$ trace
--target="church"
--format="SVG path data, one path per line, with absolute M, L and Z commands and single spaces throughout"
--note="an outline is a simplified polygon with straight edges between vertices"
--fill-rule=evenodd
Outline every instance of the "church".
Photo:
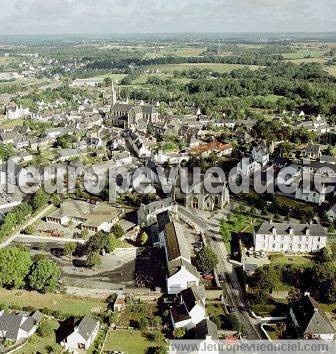
M 208 180 L 213 177 L 207 176 L 208 181 L 203 180 L 198 184 L 193 187 L 192 190 L 184 193 L 179 185 L 175 190 L 175 198 L 183 202 L 186 207 L 200 210 L 205 211 L 210 211 L 221 210 L 230 202 L 230 197 L 229 190 L 225 182 L 219 182 L 215 180 Z M 218 183 L 221 187 L 219 193 L 212 193 L 207 190 L 206 186 L 210 184 L 215 184 Z
M 132 129 L 136 130 L 139 126 L 150 123 L 157 123 L 159 118 L 159 114 L 156 110 L 155 106 L 151 105 L 146 105 L 142 102 L 137 105 L 133 104 L 129 104 L 126 102 L 118 102 L 116 92 L 112 81 L 111 94 L 111 106 L 109 118 L 115 126 L 120 127 L 124 129 Z

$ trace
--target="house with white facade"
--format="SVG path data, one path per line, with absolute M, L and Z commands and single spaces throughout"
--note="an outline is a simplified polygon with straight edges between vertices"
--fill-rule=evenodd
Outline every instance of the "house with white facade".
M 253 173 L 259 170 L 261 170 L 262 166 L 259 162 L 256 161 L 251 158 L 247 157 L 241 159 L 237 166 L 237 174 L 238 174 L 242 176 L 249 176 L 253 175 Z
M 334 222 L 336 218 L 336 204 L 334 204 L 326 213 L 326 215 L 329 221 Z
M 165 211 L 172 211 L 176 212 L 177 210 L 176 202 L 170 197 L 161 200 L 152 202 L 148 204 L 141 204 L 138 211 L 138 224 L 144 227 L 147 227 L 156 223 L 157 219 L 157 215 Z
M 43 316 L 43 314 L 38 311 L 31 314 L 27 314 L 21 313 L 17 314 L 5 313 L 3 309 L 0 312 L 0 337 L 10 341 L 14 343 L 21 341 L 30 337 L 34 334 L 37 328 L 39 323 Z
M 281 223 L 265 222 L 258 228 L 253 231 L 253 235 L 255 251 L 278 252 L 289 253 L 312 253 L 317 252 L 326 246 L 327 242 L 327 231 L 319 224 L 309 224 L 287 223 Z
M 188 330 L 195 327 L 199 323 L 207 317 L 205 305 L 205 290 L 204 286 L 194 286 L 186 289 L 180 292 L 177 297 L 178 301 L 177 305 L 171 308 L 171 316 L 172 322 L 174 329 L 179 328 L 184 328 Z
M 67 350 L 72 353 L 77 353 L 81 351 L 87 351 L 97 335 L 99 328 L 99 322 L 95 320 L 88 316 L 85 316 L 82 320 L 78 321 L 79 320 L 74 320 L 71 326 L 70 331 L 61 342 L 61 346 Z
M 11 106 L 6 108 L 6 118 L 9 119 L 18 119 L 26 117 L 30 114 L 29 108 L 25 108 L 16 106 Z
M 260 163 L 261 167 L 263 167 L 267 165 L 269 161 L 269 154 L 266 147 L 262 146 L 257 146 L 252 149 L 252 153 L 251 154 L 254 161 Z
M 290 316 L 298 333 L 299 338 L 306 339 L 310 339 L 332 341 L 336 338 L 336 330 L 332 323 L 320 305 L 311 297 L 309 293 L 305 293 L 304 296 L 293 304 L 290 309 Z

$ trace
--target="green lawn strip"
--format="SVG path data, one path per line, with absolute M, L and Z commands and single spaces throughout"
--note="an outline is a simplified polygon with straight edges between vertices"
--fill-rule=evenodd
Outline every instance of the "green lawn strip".
M 43 294 L 21 290 L 10 290 L 0 289 L 0 304 L 8 306 L 9 308 L 24 307 L 31 307 L 35 309 L 42 309 L 47 308 L 53 311 L 59 311 L 70 316 L 81 316 L 102 312 L 106 310 L 106 304 L 104 301 L 96 299 L 80 298 L 62 294 L 51 293 Z
M 273 265 L 277 264 L 288 265 L 307 265 L 313 262 L 314 262 L 313 258 L 308 256 L 302 256 L 294 255 L 289 256 L 281 255 L 281 256 L 271 259 L 271 264 Z
M 144 336 L 142 332 L 134 330 L 125 331 L 121 330 L 114 331 L 109 331 L 106 342 L 103 349 L 103 352 L 112 351 L 119 351 L 124 352 L 128 354 L 138 354 L 145 353 L 147 348 L 152 346 L 157 347 L 165 344 L 164 342 L 160 343 L 155 343 L 151 342 Z
M 245 68 L 247 67 L 253 70 L 259 69 L 259 66 L 255 65 L 232 64 L 212 63 L 191 63 L 189 64 L 167 64 L 150 66 L 149 68 L 154 69 L 158 69 L 162 72 L 168 73 L 172 73 L 175 71 L 180 71 L 192 69 L 208 69 L 219 72 L 223 73 L 230 72 L 233 70 L 241 68 Z

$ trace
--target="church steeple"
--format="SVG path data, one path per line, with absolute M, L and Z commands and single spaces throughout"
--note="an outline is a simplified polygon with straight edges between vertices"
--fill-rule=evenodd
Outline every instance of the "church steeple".
M 114 83 L 112 79 L 111 86 L 111 109 L 117 102 L 117 97 L 116 92 L 114 87 Z

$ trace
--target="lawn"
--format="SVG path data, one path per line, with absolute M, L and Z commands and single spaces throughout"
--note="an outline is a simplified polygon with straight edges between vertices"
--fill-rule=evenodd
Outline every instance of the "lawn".
M 180 71 L 197 68 L 200 69 L 210 69 L 214 71 L 223 73 L 230 72 L 236 69 L 242 68 L 246 68 L 247 67 L 253 70 L 255 70 L 259 68 L 259 66 L 255 65 L 228 64 L 214 63 L 193 63 L 191 64 L 168 64 L 152 66 L 149 68 L 154 69 L 159 69 L 161 72 L 172 73 L 175 71 Z
M 286 59 L 303 59 L 309 57 L 315 58 L 322 57 L 323 57 L 326 52 L 325 50 L 306 50 L 302 49 L 304 50 L 299 50 L 293 53 L 284 53 L 283 56 Z
M 10 290 L 0 289 L 0 304 L 15 308 L 16 306 L 23 307 L 32 307 L 35 309 L 40 309 L 47 308 L 51 310 L 57 310 L 70 315 L 77 316 L 83 316 L 91 313 L 95 313 L 105 311 L 106 307 L 106 303 L 104 301 L 96 299 L 79 298 L 63 294 L 50 293 L 44 294 L 22 290 Z
M 273 259 L 271 259 L 271 264 L 276 265 L 274 264 L 289 265 L 307 265 L 313 262 L 314 262 L 313 258 L 308 256 L 294 255 L 288 256 L 282 255 L 279 257 L 277 257 Z
M 110 77 L 114 82 L 118 81 L 118 82 L 122 80 L 126 75 L 127 74 L 121 74 L 110 73 L 106 74 L 100 75 L 94 77 L 88 78 L 91 79 L 103 78 Z
M 206 48 L 165 48 L 158 51 L 150 51 L 146 54 L 145 58 L 155 58 L 167 56 L 191 57 L 196 57 L 200 55 L 205 49 Z
M 0 127 L 3 128 L 11 128 L 17 125 L 23 125 L 24 120 L 23 119 L 19 119 L 7 120 L 5 117 L 5 119 L 0 121 Z
M 326 66 L 325 69 L 328 73 L 334 76 L 336 76 L 336 65 L 332 66 Z
M 145 337 L 143 335 L 140 331 L 124 331 L 118 330 L 109 332 L 106 342 L 103 349 L 103 353 L 110 351 L 117 351 L 124 352 L 128 354 L 138 354 L 145 353 L 147 348 L 152 346 L 156 347 L 165 344 L 163 343 L 155 343 L 151 342 Z
M 50 352 L 51 347 L 53 351 L 53 353 L 57 353 L 57 354 L 62 352 L 62 349 L 60 345 L 56 343 L 56 338 L 55 333 L 54 331 L 51 335 L 44 338 L 40 337 L 39 335 L 35 333 L 28 341 L 23 348 L 15 352 L 15 353 L 20 354 L 26 354 L 45 353 Z M 59 326 L 58 321 L 54 320 L 50 320 L 55 331 Z

